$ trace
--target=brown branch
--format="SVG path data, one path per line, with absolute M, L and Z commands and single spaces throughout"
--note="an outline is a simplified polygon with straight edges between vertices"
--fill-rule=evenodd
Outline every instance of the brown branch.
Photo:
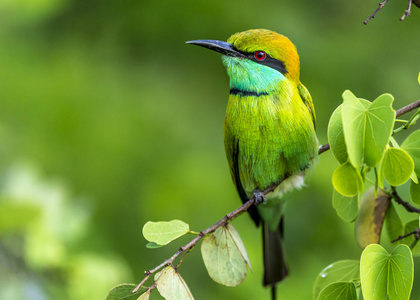
M 136 293 L 143 284 L 148 280 L 151 275 L 162 268 L 166 266 L 172 265 L 175 259 L 179 257 L 183 253 L 188 250 L 188 251 L 195 247 L 196 244 L 204 237 L 209 234 L 214 232 L 218 228 L 224 225 L 228 222 L 234 219 L 246 211 L 250 207 L 255 203 L 255 196 L 248 200 L 242 205 L 238 208 L 231 212 L 225 215 L 224 217 L 214 224 L 206 229 L 200 232 L 197 236 L 184 246 L 179 248 L 177 252 L 165 261 L 159 265 L 152 269 L 145 271 L 145 277 L 136 287 L 131 293 Z M 275 190 L 283 181 L 291 176 L 287 173 L 279 182 L 274 184 L 262 191 L 264 195 Z
M 330 149 L 330 145 L 329 144 L 325 144 L 325 145 L 320 146 L 318 152 L 319 155 L 326 151 L 328 151 Z
M 392 194 L 393 198 L 397 203 L 401 205 L 409 212 L 419 213 L 420 215 L 420 209 L 417 208 L 413 206 L 407 202 L 402 199 L 398 194 L 395 188 L 396 187 L 391 187 L 392 189 Z
M 188 243 L 179 249 L 176 253 L 156 267 L 144 272 L 145 277 L 136 287 L 131 293 L 136 293 L 139 289 L 150 277 L 153 274 L 157 271 L 166 266 L 172 265 L 175 259 L 185 252 L 193 249 L 200 240 L 207 235 L 214 232 L 218 228 L 224 225 L 228 222 L 234 219 L 243 213 L 255 203 L 255 196 L 248 200 L 235 210 L 227 214 L 221 219 L 213 225 L 202 231 L 193 239 Z M 420 209 L 414 208 L 408 203 L 402 200 L 394 189 L 393 195 L 396 202 L 406 207 L 407 210 L 411 212 L 416 212 L 420 213 Z M 397 117 L 411 111 L 420 106 L 420 100 L 419 100 L 400 109 L 396 113 Z M 262 192 L 264 195 L 275 190 L 279 184 L 291 176 L 287 173 L 279 182 L 272 185 L 263 191 Z M 322 154 L 331 148 L 329 144 L 324 144 L 319 149 L 318 154 Z
M 420 107 L 420 100 L 418 100 L 396 111 L 396 117 L 398 117 L 415 109 Z
M 411 13 L 411 8 L 412 0 L 408 0 L 408 6 L 407 11 L 406 9 L 404 13 L 400 19 L 402 21 L 406 18 L 404 17 L 409 17 Z
M 363 22 L 366 26 L 367 24 L 370 20 L 370 19 L 375 18 L 376 14 L 382 9 L 389 0 L 385 0 L 381 2 L 380 2 L 378 7 L 372 15 L 368 17 L 368 19 Z

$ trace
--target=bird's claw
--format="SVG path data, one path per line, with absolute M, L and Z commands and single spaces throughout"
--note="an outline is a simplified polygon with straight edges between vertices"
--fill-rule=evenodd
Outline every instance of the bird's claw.
M 266 199 L 264 193 L 258 189 L 255 189 L 253 192 L 255 200 L 254 204 L 257 205 L 259 205 L 266 202 Z

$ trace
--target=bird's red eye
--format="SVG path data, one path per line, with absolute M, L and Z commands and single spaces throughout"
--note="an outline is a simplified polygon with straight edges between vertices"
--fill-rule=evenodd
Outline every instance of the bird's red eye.
M 255 59 L 259 61 L 263 61 L 266 57 L 266 53 L 263 51 L 256 51 L 254 54 Z

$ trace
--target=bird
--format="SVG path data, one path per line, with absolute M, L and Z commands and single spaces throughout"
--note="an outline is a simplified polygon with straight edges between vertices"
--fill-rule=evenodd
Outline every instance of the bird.
M 316 135 L 316 117 L 312 98 L 306 87 L 300 81 L 300 61 L 295 45 L 285 36 L 267 29 L 253 29 L 233 34 L 226 42 L 217 40 L 193 40 L 186 43 L 204 47 L 222 54 L 222 61 L 229 78 L 229 92 L 224 125 L 224 145 L 231 176 L 238 193 L 243 203 L 255 196 L 255 204 L 247 210 L 257 226 L 261 225 L 263 238 L 263 256 L 264 270 L 263 285 L 271 288 L 272 299 L 276 298 L 276 285 L 288 276 L 288 269 L 285 259 L 285 251 L 283 245 L 284 212 L 289 192 L 304 185 L 305 175 L 310 172 L 317 160 L 318 141 Z M 264 195 L 264 190 L 277 184 L 279 185 L 272 191 Z

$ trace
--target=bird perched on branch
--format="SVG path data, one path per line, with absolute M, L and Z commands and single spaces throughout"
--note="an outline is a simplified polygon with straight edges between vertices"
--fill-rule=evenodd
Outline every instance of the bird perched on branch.
M 226 68 L 230 81 L 230 92 L 225 119 L 224 136 L 225 150 L 233 181 L 241 198 L 245 202 L 254 196 L 261 205 L 250 207 L 249 212 L 255 224 L 263 226 L 264 286 L 272 286 L 272 297 L 275 298 L 275 285 L 284 279 L 288 274 L 282 241 L 283 237 L 283 217 L 285 202 L 285 193 L 303 185 L 305 173 L 314 164 L 317 154 L 318 143 L 315 132 L 315 112 L 310 93 L 300 81 L 300 62 L 295 46 L 288 38 L 275 32 L 263 29 L 257 29 L 234 34 L 226 42 L 214 40 L 195 40 L 188 43 L 201 46 L 221 53 L 223 63 Z M 274 191 L 264 195 L 263 190 L 280 183 Z

